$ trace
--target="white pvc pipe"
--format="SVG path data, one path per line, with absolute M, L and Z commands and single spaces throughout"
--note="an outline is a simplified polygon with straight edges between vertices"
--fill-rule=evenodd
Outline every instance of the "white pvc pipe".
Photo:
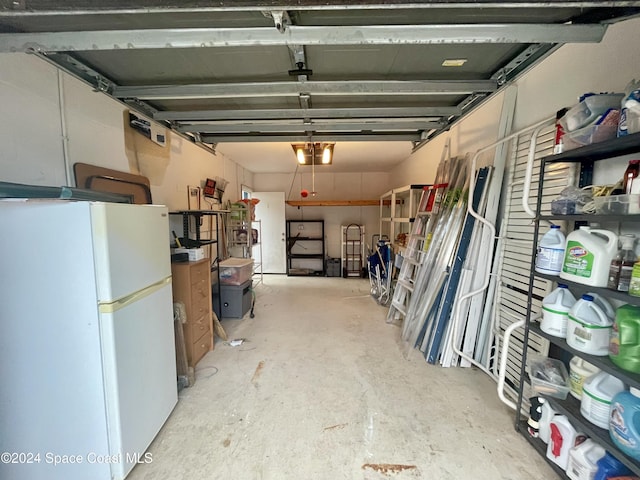
M 470 179 L 468 195 L 467 209 L 468 213 L 487 227 L 491 240 L 489 243 L 489 251 L 483 256 L 486 260 L 489 267 L 493 257 L 494 247 L 494 241 L 496 234 L 495 226 L 490 222 L 476 212 L 473 208 L 473 195 L 475 187 L 475 173 L 478 157 L 483 153 L 499 145 L 515 138 L 523 133 L 532 129 L 540 128 L 555 120 L 555 116 L 547 118 L 527 127 L 513 133 L 479 150 L 472 156 L 470 172 L 469 173 Z M 492 372 L 482 364 L 463 352 L 456 345 L 454 339 L 458 337 L 458 333 L 459 323 L 457 318 L 459 311 L 459 307 L 466 299 L 481 293 L 487 289 L 490 281 L 490 274 L 485 277 L 482 284 L 479 288 L 461 296 L 455 304 L 452 314 L 453 326 L 453 334 L 451 337 L 451 346 L 456 354 L 465 359 L 490 376 L 494 376 Z M 492 269 L 486 268 L 488 272 Z
M 535 153 L 538 135 L 545 126 L 544 123 L 536 128 L 532 134 L 530 142 L 525 175 L 522 199 L 522 206 L 526 213 L 533 218 L 535 218 L 536 214 L 529 206 L 529 199 L 531 183 L 533 172 L 533 166 L 535 159 Z
M 510 338 L 513 331 L 525 325 L 525 319 L 519 320 L 511 324 L 504 332 L 502 349 L 500 357 L 500 365 L 498 373 L 498 382 L 497 389 L 498 395 L 501 401 L 514 410 L 517 410 L 517 405 L 504 395 L 504 387 L 506 375 L 506 366 L 508 358 L 508 350 Z

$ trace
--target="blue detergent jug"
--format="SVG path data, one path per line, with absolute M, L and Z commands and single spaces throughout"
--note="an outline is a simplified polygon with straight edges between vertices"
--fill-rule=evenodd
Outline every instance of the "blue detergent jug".
M 598 468 L 592 480 L 606 480 L 613 477 L 628 475 L 632 475 L 632 471 L 621 462 L 608 452 L 606 452 L 604 457 L 596 462 Z
M 610 407 L 609 422 L 610 437 L 619 449 L 629 456 L 637 460 L 640 460 L 640 390 L 631 387 L 630 391 L 624 391 L 617 394 L 613 397 Z

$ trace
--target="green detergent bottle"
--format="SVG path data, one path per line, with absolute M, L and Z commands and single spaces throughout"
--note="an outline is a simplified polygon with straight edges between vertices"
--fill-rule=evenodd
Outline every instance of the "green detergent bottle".
M 625 370 L 636 373 L 640 373 L 640 307 L 626 304 L 617 309 L 616 314 L 615 322 L 611 333 L 609 347 L 609 356 L 613 363 Z

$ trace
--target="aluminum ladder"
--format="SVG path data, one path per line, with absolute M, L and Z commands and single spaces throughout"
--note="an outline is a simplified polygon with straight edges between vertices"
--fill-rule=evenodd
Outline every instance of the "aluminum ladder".
M 406 247 L 402 257 L 402 261 L 389 311 L 387 317 L 387 323 L 394 323 L 406 317 L 415 283 L 425 250 L 424 245 L 429 218 L 432 212 L 437 206 L 442 196 L 442 189 L 440 185 L 424 187 Z

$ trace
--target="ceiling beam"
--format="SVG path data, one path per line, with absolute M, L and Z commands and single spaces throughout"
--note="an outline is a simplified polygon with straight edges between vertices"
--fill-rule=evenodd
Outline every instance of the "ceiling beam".
M 28 9 L 24 5 L 24 1 L 11 3 L 10 9 L 0 11 L 0 17 L 68 16 L 79 15 L 165 14 L 170 13 L 200 13 L 234 11 L 266 12 L 283 10 L 296 11 L 358 10 L 413 9 L 467 9 L 490 8 L 504 9 L 511 8 L 538 8 L 542 9 L 573 8 L 609 8 L 606 2 L 591 0 L 571 0 L 559 2 L 550 1 L 512 0 L 499 1 L 467 0 L 439 0 L 424 2 L 397 0 L 374 1 L 368 0 L 352 0 L 347 4 L 340 0 L 325 0 L 321 1 L 307 0 L 259 0 L 251 2 L 239 2 L 235 0 L 218 0 L 215 5 L 202 6 L 202 2 L 182 0 L 179 6 L 167 6 L 166 1 L 158 0 L 154 2 L 146 1 L 144 6 L 133 6 L 129 5 L 118 7 L 90 6 L 86 0 L 66 1 L 60 4 L 44 8 L 29 4 Z M 614 7 L 627 7 L 640 6 L 640 0 L 616 0 Z
M 426 81 L 368 81 L 288 82 L 233 83 L 223 84 L 172 85 L 130 86 L 115 86 L 112 95 L 118 98 L 134 98 L 146 100 L 197 98 L 225 98 L 277 96 L 297 96 L 301 93 L 316 95 L 409 95 L 462 94 L 478 92 L 494 92 L 497 88 L 497 82 L 493 80 L 449 81 L 430 80 Z
M 59 32 L 13 33 L 0 34 L 0 52 L 40 52 L 183 48 L 247 46 L 330 45 L 390 45 L 508 43 L 598 43 L 606 31 L 606 25 L 595 24 L 440 24 L 433 25 L 309 26 L 289 25 L 284 32 L 268 27 L 111 30 Z
M 335 142 L 358 141 L 405 141 L 416 142 L 420 141 L 420 134 L 386 134 L 376 133 L 374 134 L 324 134 L 302 135 L 265 135 L 253 134 L 247 135 L 243 134 L 231 135 L 202 135 L 199 140 L 206 143 L 258 142 Z
M 406 107 L 356 108 L 332 108 L 294 109 L 267 109 L 245 110 L 214 110 L 192 111 L 158 111 L 154 116 L 154 120 L 163 121 L 201 121 L 234 120 L 298 119 L 309 118 L 313 119 L 366 118 L 370 119 L 381 118 L 402 118 L 421 117 L 426 118 L 456 116 L 461 115 L 462 109 L 458 107 Z
M 391 122 L 358 122 L 338 123 L 334 122 L 310 123 L 258 124 L 254 123 L 246 124 L 199 124 L 181 125 L 175 128 L 178 132 L 187 133 L 200 132 L 198 133 L 279 133 L 316 132 L 320 131 L 331 132 L 347 132 L 352 131 L 356 132 L 367 131 L 384 133 L 385 131 L 402 132 L 442 128 L 445 124 L 438 122 L 410 121 L 395 120 Z

